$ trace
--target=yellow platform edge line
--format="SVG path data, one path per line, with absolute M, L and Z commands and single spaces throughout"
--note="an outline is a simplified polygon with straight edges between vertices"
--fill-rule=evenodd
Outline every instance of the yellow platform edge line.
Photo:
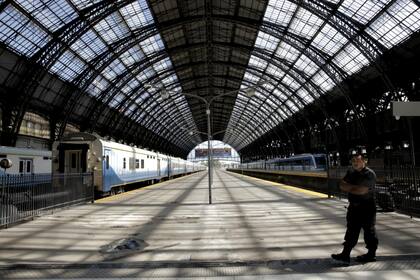
M 328 198 L 328 194 L 327 196 L 326 194 L 308 190 L 279 183 L 271 181 L 258 178 L 246 175 L 245 175 L 238 173 L 234 173 L 236 174 L 247 177 L 256 181 L 262 181 L 273 185 L 280 188 L 291 190 L 297 192 L 315 196 L 318 197 L 324 198 Z
M 171 182 L 177 181 L 177 180 L 191 176 L 197 174 L 198 172 L 179 177 L 174 179 L 168 180 L 154 184 L 144 187 L 136 189 L 122 193 L 111 196 L 109 196 L 95 200 L 95 203 L 103 203 L 116 200 L 124 197 L 129 195 L 133 195 L 143 190 L 145 190 L 156 187 L 157 186 L 170 181 Z

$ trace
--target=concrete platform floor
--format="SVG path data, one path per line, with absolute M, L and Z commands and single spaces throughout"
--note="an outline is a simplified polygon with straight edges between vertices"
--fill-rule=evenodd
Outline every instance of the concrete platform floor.
M 327 198 L 323 195 L 249 177 L 217 170 L 212 188 L 213 204 L 208 204 L 207 172 L 202 172 L 100 200 L 95 203 L 72 207 L 7 229 L 0 230 L 0 279 L 122 279 L 166 279 L 170 278 L 231 279 L 349 279 L 356 277 L 371 279 L 420 279 L 420 220 L 394 213 L 378 213 L 377 226 L 380 243 L 377 262 L 362 265 L 352 261 L 350 266 L 343 266 L 330 260 L 330 253 L 340 252 L 345 230 L 346 201 Z M 365 252 L 362 235 L 353 253 L 353 257 Z

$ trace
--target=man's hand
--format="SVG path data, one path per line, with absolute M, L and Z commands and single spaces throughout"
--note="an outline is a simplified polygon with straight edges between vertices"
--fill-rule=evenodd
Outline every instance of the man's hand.
M 347 183 L 346 181 L 342 180 L 340 183 L 340 189 L 344 192 L 353 193 L 351 194 L 359 195 L 363 195 L 368 193 L 369 189 L 367 186 L 361 185 L 355 185 Z

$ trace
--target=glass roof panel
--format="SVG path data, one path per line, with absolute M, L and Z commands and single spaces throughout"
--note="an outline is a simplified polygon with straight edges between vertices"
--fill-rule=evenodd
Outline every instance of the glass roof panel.
M 306 77 L 312 76 L 314 73 L 318 71 L 319 67 L 310 59 L 305 55 L 303 53 L 296 62 L 295 65 L 299 70 L 303 71 Z
M 31 23 L 29 19 L 19 11 L 15 9 L 12 5 L 8 5 L 0 14 L 0 41 L 17 52 L 24 55 L 29 56 L 33 54 L 46 44 L 51 39 L 47 33 L 34 23 Z
M 308 104 L 314 101 L 314 99 L 305 88 L 302 87 L 295 93 Z
M 322 70 L 320 70 L 312 79 L 312 80 L 315 84 L 320 86 L 323 91 L 326 92 L 332 88 L 335 84 L 327 74 Z
M 151 37 L 150 37 L 145 40 L 141 42 L 140 41 L 140 46 L 141 46 L 144 53 L 148 56 L 158 52 L 164 49 L 164 45 L 161 38 L 159 34 L 156 35 Z
M 97 96 L 107 88 L 109 87 L 109 83 L 104 77 L 99 75 L 100 76 L 97 76 L 89 86 L 87 90 L 87 92 L 96 97 Z
M 264 21 L 275 23 L 281 26 L 287 26 L 289 23 L 297 7 L 298 6 L 289 1 L 279 0 L 270 0 L 267 7 L 264 17 Z
M 289 100 L 285 102 L 285 104 L 288 108 L 288 109 L 294 113 L 295 113 L 299 110 L 298 109 L 294 103 L 291 101 Z
M 338 11 L 343 13 L 356 20 L 364 24 L 368 23 L 371 19 L 381 11 L 390 0 L 344 0 L 340 6 Z
M 259 30 L 257 39 L 255 45 L 255 46 L 271 53 L 275 50 L 280 40 L 277 38 L 264 32 L 260 31 Z
M 285 85 L 289 88 L 293 90 L 297 90 L 299 88 L 299 84 L 295 81 L 295 79 L 288 74 L 287 75 L 283 77 L 282 81 L 284 85 Z
M 293 20 L 290 26 L 290 28 L 291 32 L 297 35 L 301 36 L 305 38 L 312 38 L 324 21 L 320 18 L 307 10 L 302 8 L 300 8 L 297 13 L 296 17 Z
M 267 61 L 266 61 L 254 56 L 255 55 L 251 55 L 249 63 L 249 65 L 254 67 L 258 69 L 264 69 L 266 68 L 268 64 Z
M 96 35 L 96 33 L 91 30 L 89 30 L 81 36 L 76 42 L 71 45 L 71 49 L 80 55 L 83 59 L 87 61 L 91 61 L 94 58 L 100 54 L 101 54 L 107 49 L 107 45 Z
M 140 85 L 140 82 L 136 79 L 135 78 L 131 80 L 125 85 L 121 88 L 121 91 L 127 95 L 128 94 L 138 86 Z
M 135 30 L 143 26 L 145 26 L 154 22 L 153 17 L 150 12 L 150 10 L 145 0 L 139 0 L 141 1 L 136 1 L 120 9 L 120 12 L 131 30 Z
M 162 60 L 157 62 L 152 66 L 157 73 L 161 73 L 162 72 L 172 68 L 172 66 L 171 62 L 169 58 L 166 58 Z
M 18 4 L 29 13 L 40 23 L 51 31 L 55 31 L 61 27 L 77 17 L 78 15 L 71 5 L 65 0 L 46 1 L 38 0 L 14 0 Z
M 315 37 L 312 44 L 317 48 L 321 50 L 330 55 L 332 55 L 336 53 L 340 48 L 348 42 L 348 41 L 345 37 L 329 24 L 325 24 L 325 25 Z
M 286 100 L 288 96 L 288 92 L 284 90 L 284 88 L 280 86 L 278 88 L 274 89 L 274 91 L 272 93 L 273 96 L 275 96 L 282 101 L 285 101 Z
M 347 73 L 352 74 L 356 72 L 364 66 L 369 65 L 369 60 L 352 44 L 350 44 L 347 46 L 339 53 L 337 55 L 334 59 L 333 62 L 341 68 L 345 70 Z
M 280 78 L 281 77 L 286 73 L 275 65 L 271 64 L 267 67 L 267 70 L 265 71 L 274 77 Z
M 112 44 L 116 41 L 126 37 L 130 35 L 130 30 L 126 24 L 124 20 L 119 13 L 113 13 L 102 20 L 93 27 L 98 33 L 108 44 Z
M 81 10 L 85 8 L 94 4 L 96 4 L 103 1 L 104 0 L 69 0 L 80 10 Z
M 102 72 L 101 74 L 109 80 L 114 80 L 114 78 L 118 75 L 122 74 L 123 72 L 127 71 L 126 67 L 124 65 L 119 59 L 116 59 L 110 63 Z
M 285 59 L 289 61 L 295 61 L 301 52 L 294 47 L 285 42 L 281 42 L 276 52 L 276 55 L 280 58 Z
M 128 67 L 137 62 L 141 61 L 145 56 L 141 48 L 137 45 L 133 47 L 126 51 L 119 57 L 124 64 Z
M 388 8 L 384 14 L 379 17 L 371 24 L 367 30 L 370 35 L 387 47 L 390 48 L 407 38 L 415 31 L 419 30 L 420 24 L 420 14 L 419 7 L 410 0 L 398 0 Z
M 50 70 L 65 80 L 71 81 L 75 78 L 80 74 L 87 68 L 87 64 L 84 62 L 72 52 L 70 51 L 66 51 L 51 68 Z

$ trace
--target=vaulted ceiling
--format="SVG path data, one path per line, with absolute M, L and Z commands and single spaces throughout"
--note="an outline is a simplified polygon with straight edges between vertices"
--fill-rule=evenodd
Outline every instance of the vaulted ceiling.
M 342 81 L 368 66 L 380 69 L 376 62 L 386 51 L 405 41 L 420 28 L 420 9 L 418 0 L 164 0 L 126 0 L 108 1 L 56 0 L 52 1 L 0 0 L 0 41 L 3 47 L 25 58 L 25 68 L 19 72 L 19 79 L 1 79 L 2 86 L 12 90 L 14 96 L 3 99 L 12 104 L 11 126 L 17 130 L 25 111 L 30 110 L 35 98 L 47 104 L 45 111 L 57 121 L 57 138 L 62 134 L 67 123 L 72 123 L 84 130 L 110 134 L 118 132 L 121 138 L 127 137 L 132 142 L 142 142 L 151 147 L 157 141 L 169 151 L 179 154 L 186 154 L 197 144 L 206 139 L 207 127 L 206 102 L 210 109 L 212 134 L 239 151 L 333 89 L 339 89 Z M 59 79 L 70 86 L 57 89 L 50 85 L 52 79 Z M 36 93 L 48 87 L 56 96 Z M 256 95 L 250 98 L 246 93 L 249 88 L 256 89 Z M 162 92 L 169 92 L 169 98 L 163 98 Z M 18 71 L 18 65 L 8 68 Z

